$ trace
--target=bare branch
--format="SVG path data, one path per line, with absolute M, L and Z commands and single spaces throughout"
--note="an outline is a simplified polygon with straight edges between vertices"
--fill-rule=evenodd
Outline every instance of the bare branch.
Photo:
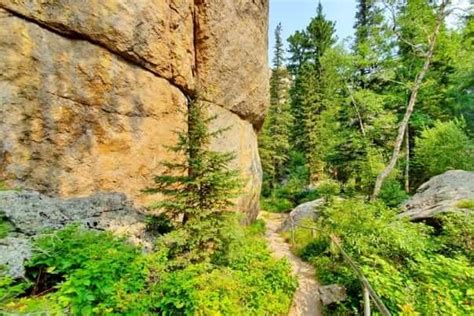
M 352 89 L 350 87 L 346 82 L 346 88 L 348 92 L 351 99 L 351 103 L 354 107 L 357 115 L 358 117 L 360 128 L 363 136 L 365 137 L 366 135 L 364 124 L 356 101 L 353 95 Z

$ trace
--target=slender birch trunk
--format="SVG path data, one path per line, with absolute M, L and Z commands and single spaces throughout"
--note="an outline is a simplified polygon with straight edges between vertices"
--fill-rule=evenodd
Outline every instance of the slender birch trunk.
M 410 191 L 410 180 L 409 176 L 410 172 L 410 141 L 409 136 L 410 138 L 409 131 L 409 125 L 407 125 L 405 136 L 406 163 L 405 170 L 405 190 L 408 194 Z
M 410 118 L 417 100 L 418 94 L 424 79 L 430 67 L 440 29 L 445 17 L 445 10 L 449 0 L 443 0 L 440 6 L 435 27 L 429 41 L 429 46 L 422 69 L 420 71 L 417 75 L 411 89 L 411 93 L 405 114 L 400 124 L 392 155 L 388 165 L 377 177 L 372 197 L 372 199 L 376 199 L 379 195 L 383 184 L 386 179 L 393 170 L 398 160 L 403 140 Z

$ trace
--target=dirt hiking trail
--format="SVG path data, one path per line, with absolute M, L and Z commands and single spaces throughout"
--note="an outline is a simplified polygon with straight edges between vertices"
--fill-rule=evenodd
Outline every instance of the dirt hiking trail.
M 266 224 L 266 238 L 273 253 L 276 258 L 286 258 L 291 265 L 294 274 L 297 278 L 299 285 L 294 295 L 292 304 L 288 316 L 322 316 L 322 305 L 319 298 L 319 285 L 315 277 L 315 269 L 309 264 L 304 262 L 290 251 L 290 246 L 279 233 L 278 231 L 287 215 L 283 214 L 270 213 L 266 212 L 261 212 L 260 218 L 264 220 Z

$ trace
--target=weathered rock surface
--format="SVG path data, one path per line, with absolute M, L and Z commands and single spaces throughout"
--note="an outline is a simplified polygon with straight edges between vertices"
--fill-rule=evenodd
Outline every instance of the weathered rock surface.
M 48 194 L 68 197 L 89 195 L 101 191 L 122 192 L 140 204 L 147 204 L 150 198 L 140 192 L 148 186 L 153 176 L 162 172 L 160 162 L 179 158 L 170 154 L 165 147 L 176 142 L 175 130 L 185 128 L 183 117 L 187 98 L 198 91 L 223 118 L 219 119 L 221 125 L 233 124 L 232 132 L 215 142 L 215 150 L 233 150 L 238 157 L 236 165 L 247 178 L 247 187 L 238 205 L 254 219 L 257 210 L 261 174 L 254 129 L 261 126 L 268 99 L 267 34 L 268 1 L 230 0 L 172 0 L 166 1 L 146 0 L 74 1 L 0 0 L 0 178 L 6 179 L 10 185 L 33 189 Z
M 194 84 L 193 71 L 194 67 L 193 18 L 193 0 L 185 0 L 154 1 L 150 0 L 110 0 L 104 1 L 84 0 L 80 1 L 72 0 L 59 1 L 55 0 L 0 0 L 0 6 L 15 14 L 20 15 L 41 24 L 50 29 L 70 37 L 88 40 L 106 48 L 131 61 L 142 66 L 160 76 L 170 80 L 184 89 L 192 89 Z
M 204 98 L 214 103 L 232 111 L 259 128 L 263 122 L 267 107 L 269 90 L 268 86 L 269 74 L 267 56 L 268 0 L 196 0 L 196 55 L 199 87 Z
M 459 170 L 453 170 L 434 177 L 419 187 L 416 194 L 405 203 L 402 207 L 404 211 L 400 216 L 408 216 L 413 220 L 418 220 L 430 218 L 440 213 L 456 211 L 468 211 L 459 207 L 458 203 L 463 200 L 474 200 L 474 172 Z
M 333 303 L 338 303 L 344 301 L 347 297 L 346 288 L 338 284 L 330 284 L 332 285 L 320 286 L 319 289 L 319 294 L 323 305 L 329 305 Z
M 24 262 L 31 257 L 32 253 L 32 247 L 31 242 L 28 238 L 24 237 L 8 237 L 0 240 L 0 266 L 6 267 L 6 271 L 1 271 L 0 273 L 6 273 L 13 278 L 20 278 L 25 275 L 25 271 Z
M 7 179 L 16 179 L 15 184 L 62 196 L 88 195 L 98 191 L 121 191 L 132 197 L 141 197 L 141 190 L 150 184 L 152 174 L 161 172 L 159 160 L 174 159 L 163 146 L 173 144 L 177 139 L 172 130 L 184 122 L 180 110 L 184 110 L 186 101 L 181 92 L 167 81 L 125 61 L 103 48 L 81 40 L 72 41 L 36 25 L 3 11 L 0 32 L 0 161 L 0 170 Z
M 282 224 L 281 231 L 287 231 L 292 229 L 293 225 L 297 225 L 308 219 L 314 220 L 318 218 L 318 208 L 322 207 L 325 203 L 325 199 L 322 198 L 307 202 L 299 205 L 290 212 L 289 215 Z
M 48 229 L 60 229 L 71 223 L 79 223 L 85 228 L 115 231 L 133 227 L 137 225 L 143 227 L 144 217 L 133 208 L 133 204 L 129 202 L 124 194 L 116 193 L 99 193 L 89 197 L 65 199 L 52 198 L 33 191 L 4 191 L 0 193 L 0 200 L 1 210 L 5 216 L 13 225 L 16 231 L 29 236 L 38 234 Z
M 215 105 L 209 104 L 211 112 L 217 116 L 210 127 L 211 130 L 225 129 L 230 128 L 214 140 L 211 145 L 213 150 L 221 150 L 229 152 L 234 152 L 236 156 L 231 167 L 240 170 L 240 176 L 244 185 L 243 193 L 235 205 L 240 209 L 246 210 L 249 216 L 249 220 L 257 217 L 259 209 L 260 186 L 262 179 L 262 172 L 260 160 L 258 152 L 257 136 L 251 124 L 242 120 L 236 115 Z
M 25 260 L 31 257 L 31 238 L 47 230 L 54 230 L 63 228 L 69 224 L 76 223 L 85 229 L 104 230 L 111 231 L 119 235 L 126 237 L 132 242 L 147 247 L 151 246 L 150 239 L 145 230 L 144 216 L 134 207 L 132 202 L 128 201 L 124 194 L 116 193 L 99 193 L 89 197 L 65 199 L 52 198 L 33 191 L 0 191 L 0 203 L 2 214 L 14 226 L 14 231 L 6 238 L 0 240 L 0 265 L 6 265 L 8 274 L 15 278 L 22 277 L 25 272 L 23 264 Z

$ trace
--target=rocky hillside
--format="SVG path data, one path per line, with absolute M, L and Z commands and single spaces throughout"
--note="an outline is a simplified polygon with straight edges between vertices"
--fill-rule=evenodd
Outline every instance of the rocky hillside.
M 232 127 L 214 143 L 215 149 L 235 152 L 237 156 L 235 163 L 246 180 L 246 190 L 238 203 L 251 219 L 256 216 L 261 180 L 261 168 L 257 150 L 256 133 L 263 121 L 268 98 L 267 33 L 268 0 L 174 0 L 158 1 L 148 0 L 70 1 L 0 0 L 0 178 L 6 179 L 10 185 L 18 185 L 52 195 L 65 196 L 83 196 L 99 191 L 121 191 L 140 204 L 147 203 L 148 199 L 139 192 L 150 183 L 152 176 L 161 172 L 160 161 L 173 159 L 164 147 L 177 141 L 173 130 L 184 128 L 182 112 L 186 106 L 187 98 L 197 93 L 210 105 L 211 111 L 219 116 L 215 127 Z

